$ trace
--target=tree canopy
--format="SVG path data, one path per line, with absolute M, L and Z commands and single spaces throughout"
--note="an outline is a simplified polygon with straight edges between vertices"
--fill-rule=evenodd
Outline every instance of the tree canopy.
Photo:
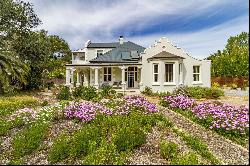
M 10 85 L 10 80 L 16 79 L 20 83 L 22 84 L 22 88 L 27 89 L 32 89 L 41 87 L 43 84 L 43 79 L 54 77 L 62 77 L 63 67 L 71 53 L 67 42 L 58 36 L 54 35 L 48 35 L 46 30 L 35 31 L 35 28 L 42 23 L 35 13 L 32 5 L 28 2 L 9 0 L 1 0 L 0 3 L 1 8 L 0 9 L 0 70 L 3 74 L 5 70 L 6 75 L 0 75 L 0 93 L 3 91 L 4 85 Z M 57 58 L 55 54 L 61 54 L 64 58 Z M 58 73 L 58 70 L 60 74 L 53 74 L 49 76 L 44 73 Z
M 231 36 L 228 40 L 224 50 L 219 50 L 215 53 L 209 56 L 207 59 L 212 61 L 211 70 L 211 75 L 214 76 L 225 76 L 229 77 L 248 76 L 249 74 L 249 35 L 247 32 L 243 32 L 236 36 Z

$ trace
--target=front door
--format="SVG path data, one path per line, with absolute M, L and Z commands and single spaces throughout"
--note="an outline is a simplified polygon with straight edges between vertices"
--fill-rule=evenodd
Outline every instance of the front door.
M 133 88 L 134 86 L 134 72 L 132 72 L 128 71 L 128 86 L 129 88 Z

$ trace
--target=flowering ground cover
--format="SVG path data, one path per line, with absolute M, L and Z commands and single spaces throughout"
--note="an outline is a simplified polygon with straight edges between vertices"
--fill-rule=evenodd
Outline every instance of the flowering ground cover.
M 182 144 L 186 144 L 188 147 L 184 152 L 193 152 L 189 155 L 182 154 L 182 149 L 183 145 L 176 147 L 178 152 L 178 162 L 177 159 L 160 154 L 160 141 L 171 138 L 174 142 L 179 135 L 168 137 L 169 133 L 172 132 L 175 125 L 157 108 L 156 104 L 150 102 L 144 97 L 138 95 L 136 96 L 127 96 L 121 97 L 105 98 L 95 101 L 87 101 L 82 99 L 67 101 L 62 101 L 45 106 L 34 107 L 33 105 L 26 107 L 19 107 L 10 114 L 6 114 L 0 122 L 0 149 L 1 153 L 0 158 L 0 164 L 103 164 L 126 164 L 133 163 L 139 158 L 137 149 L 140 149 L 147 154 L 151 161 L 157 161 L 162 164 L 170 164 L 176 160 L 175 163 L 188 164 L 199 164 L 214 163 L 213 157 L 218 158 L 207 149 L 207 145 L 190 141 L 183 140 Z M 200 109 L 194 100 L 180 96 L 176 98 L 169 96 L 169 100 L 175 101 L 171 104 L 171 108 L 181 110 L 192 108 Z M 157 140 L 149 140 L 154 144 L 147 147 L 148 140 L 148 136 Z M 165 155 L 171 146 L 166 144 L 164 147 L 165 151 Z M 202 120 L 206 120 L 209 115 L 202 114 Z M 235 129 L 242 128 L 242 125 L 237 124 Z M 184 111 L 193 115 L 193 111 Z M 200 153 L 200 147 L 204 147 Z
M 220 134 L 240 144 L 245 144 L 248 138 L 249 130 L 249 109 L 245 106 L 236 107 L 228 104 L 224 104 L 217 101 L 205 101 L 201 103 L 197 104 L 196 100 L 191 99 L 183 95 L 178 96 L 167 96 L 162 99 L 161 104 L 166 107 L 168 107 L 179 113 L 204 126 L 215 131 Z
M 22 123 L 20 130 L 13 138 L 11 142 L 12 149 L 10 152 L 6 152 L 13 162 L 14 163 L 25 156 L 29 155 L 38 149 L 46 138 L 47 138 L 54 121 L 73 121 L 82 125 L 82 128 L 70 134 L 65 135 L 63 131 L 61 135 L 53 141 L 53 145 L 48 151 L 48 159 L 50 163 L 56 163 L 69 158 L 72 159 L 83 158 L 82 163 L 89 164 L 123 164 L 127 155 L 135 148 L 145 143 L 146 139 L 146 135 L 159 121 L 162 124 L 167 126 L 171 124 L 168 120 L 158 113 L 159 112 L 155 104 L 150 103 L 144 98 L 140 96 L 129 96 L 118 99 L 105 99 L 98 103 L 87 101 L 81 101 L 77 102 L 73 101 L 69 102 L 65 102 L 58 105 L 50 106 L 46 106 L 39 108 L 33 108 L 29 107 L 19 109 L 15 112 L 7 117 L 7 122 L 12 123 L 19 119 Z M 2 135 L 10 134 L 9 131 L 18 126 L 16 125 L 10 125 L 10 127 L 2 126 L 6 130 Z M 61 138 L 65 138 L 63 142 Z M 66 148 L 63 144 L 67 144 Z

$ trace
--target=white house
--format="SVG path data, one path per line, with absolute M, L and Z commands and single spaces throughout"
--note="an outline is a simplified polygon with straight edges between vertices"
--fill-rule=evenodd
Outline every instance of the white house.
M 84 48 L 76 51 L 72 51 L 72 63 L 66 65 L 66 86 L 93 86 L 99 88 L 105 85 L 110 85 L 115 88 L 119 88 L 124 90 L 129 89 L 139 89 L 141 92 L 146 86 L 151 87 L 154 92 L 172 91 L 175 88 L 181 85 L 211 87 L 210 74 L 211 60 L 199 60 L 192 57 L 178 47 L 173 45 L 167 38 L 163 37 L 149 48 L 145 48 L 130 41 L 125 42 L 121 35 L 118 42 L 108 43 L 92 43 L 91 41 L 87 41 Z M 76 83 L 74 83 L 73 77 L 76 72 Z

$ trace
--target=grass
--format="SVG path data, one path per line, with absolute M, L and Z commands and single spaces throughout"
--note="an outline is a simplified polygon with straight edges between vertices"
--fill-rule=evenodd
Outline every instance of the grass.
M 203 143 L 202 140 L 199 139 L 195 137 L 185 133 L 177 129 L 174 129 L 173 131 L 180 136 L 183 141 L 185 141 L 188 146 L 199 154 L 204 158 L 205 158 L 211 162 L 213 164 L 220 164 L 220 162 L 209 150 L 206 144 Z

